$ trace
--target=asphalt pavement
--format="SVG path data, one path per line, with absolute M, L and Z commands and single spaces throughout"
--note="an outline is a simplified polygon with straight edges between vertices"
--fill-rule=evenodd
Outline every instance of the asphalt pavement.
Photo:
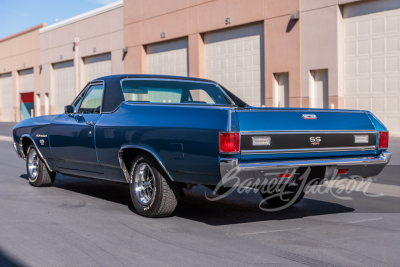
M 36 188 L 28 184 L 24 161 L 18 158 L 9 141 L 0 138 L 0 266 L 230 266 L 399 266 L 400 260 L 400 163 L 400 138 L 390 138 L 390 149 L 393 153 L 392 165 L 388 166 L 380 176 L 372 178 L 374 185 L 388 195 L 379 195 L 361 191 L 348 193 L 332 190 L 314 195 L 311 191 L 298 205 L 279 212 L 265 212 L 259 208 L 261 197 L 256 193 L 243 194 L 235 193 L 222 200 L 213 202 L 206 199 L 205 195 L 211 196 L 211 191 L 203 186 L 195 187 L 181 198 L 175 213 L 169 218 L 155 219 L 145 218 L 136 214 L 131 202 L 127 185 L 57 175 L 54 187 Z M 12 124 L 0 123 L 0 135 L 11 135 Z M 260 206 L 267 207 L 267 203 Z

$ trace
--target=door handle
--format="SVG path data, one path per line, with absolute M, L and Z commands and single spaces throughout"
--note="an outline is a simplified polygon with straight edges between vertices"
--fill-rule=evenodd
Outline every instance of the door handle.
M 86 121 L 86 124 L 90 125 L 88 126 L 93 126 L 94 124 L 94 122 L 92 121 Z

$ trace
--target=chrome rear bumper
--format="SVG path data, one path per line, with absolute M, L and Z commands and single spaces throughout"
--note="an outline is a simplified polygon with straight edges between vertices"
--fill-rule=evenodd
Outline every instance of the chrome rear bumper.
M 334 159 L 315 159 L 309 160 L 287 161 L 262 162 L 240 163 L 234 158 L 224 158 L 220 160 L 220 172 L 223 186 L 228 187 L 237 186 L 238 182 L 241 184 L 246 181 L 255 180 L 260 179 L 261 183 L 266 183 L 274 178 L 276 179 L 282 173 L 295 173 L 298 168 L 303 167 L 308 167 L 325 166 L 326 169 L 324 177 L 317 177 L 323 179 L 330 179 L 336 175 L 339 169 L 348 169 L 347 177 L 355 175 L 362 177 L 369 177 L 378 175 L 388 163 L 391 159 L 392 153 L 387 151 L 375 157 L 336 158 Z M 293 177 L 288 177 L 287 181 Z

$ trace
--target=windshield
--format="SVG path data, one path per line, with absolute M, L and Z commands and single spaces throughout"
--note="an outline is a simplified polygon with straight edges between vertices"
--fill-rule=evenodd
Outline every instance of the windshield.
M 190 104 L 226 105 L 231 105 L 233 104 L 216 84 L 197 83 L 188 81 L 180 81 L 154 80 L 142 80 L 134 79 L 132 80 L 126 80 L 122 81 L 122 88 L 125 101 L 130 102 L 164 103 L 177 104 L 181 103 Z

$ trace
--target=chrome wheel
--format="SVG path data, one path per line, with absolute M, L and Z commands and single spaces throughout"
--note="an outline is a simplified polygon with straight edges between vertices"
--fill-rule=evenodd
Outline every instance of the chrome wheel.
M 134 177 L 134 189 L 135 187 L 136 196 L 139 202 L 143 205 L 148 205 L 153 199 L 155 195 L 155 181 L 154 174 L 149 164 L 143 162 L 141 163 L 140 163 L 136 169 Z
M 36 180 L 36 179 L 38 175 L 39 164 L 39 160 L 38 155 L 35 149 L 31 149 L 29 153 L 28 160 L 28 166 L 30 177 L 33 179 L 31 180 Z

